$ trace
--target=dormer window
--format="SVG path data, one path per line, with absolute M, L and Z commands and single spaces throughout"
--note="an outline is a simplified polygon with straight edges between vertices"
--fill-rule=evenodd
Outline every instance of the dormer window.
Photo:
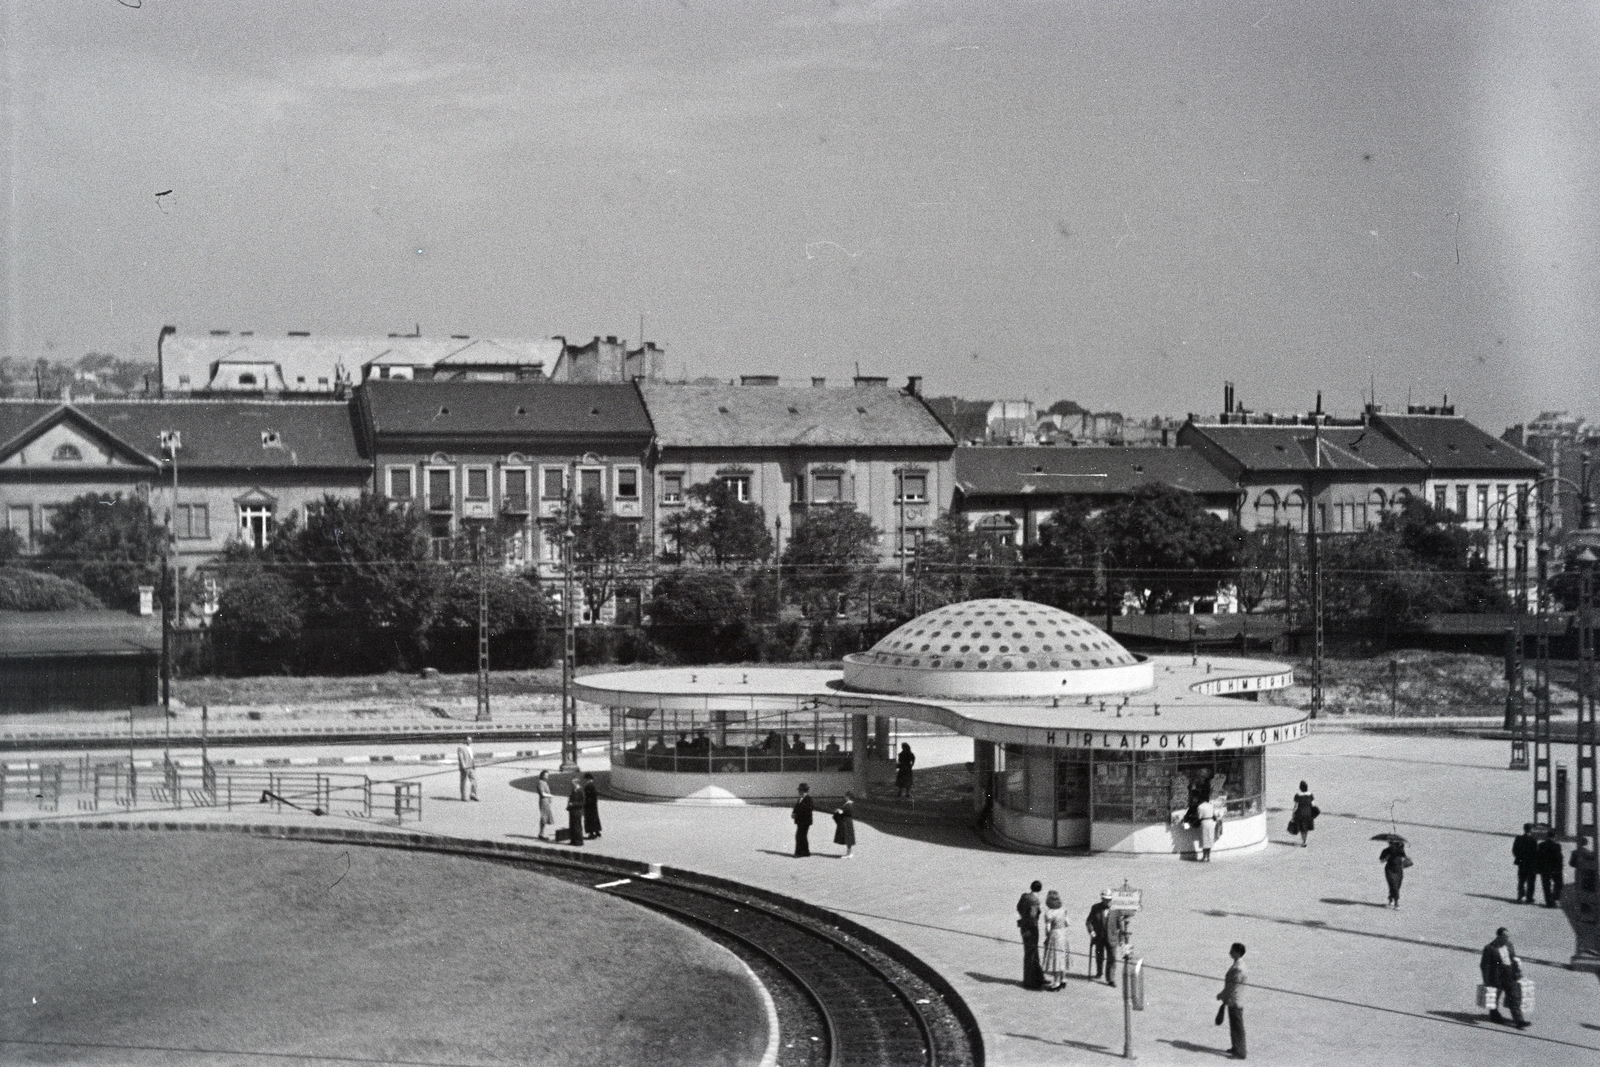
M 255 375 L 251 373 L 241 373 L 238 377 L 238 384 L 242 387 L 248 386 L 253 387 L 257 385 L 257 379 Z
M 72 444 L 62 444 L 56 448 L 51 459 L 56 462 L 81 462 L 83 457 L 79 448 Z

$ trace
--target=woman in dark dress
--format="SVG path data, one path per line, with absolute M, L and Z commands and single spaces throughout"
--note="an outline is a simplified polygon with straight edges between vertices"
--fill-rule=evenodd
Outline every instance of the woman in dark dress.
M 586 773 L 583 777 L 583 819 L 586 837 L 592 839 L 601 837 L 601 823 L 598 804 L 599 794 L 593 775 Z
M 1306 847 L 1308 834 L 1314 829 L 1315 818 L 1321 813 L 1314 803 L 1314 796 L 1310 793 L 1308 784 L 1302 780 L 1299 784 L 1299 791 L 1293 797 L 1293 814 L 1291 818 L 1291 833 L 1298 832 L 1301 838 L 1302 847 Z
M 1400 893 L 1405 869 L 1413 864 L 1406 854 L 1404 841 L 1391 841 L 1380 854 L 1379 860 L 1384 863 L 1384 871 L 1389 893 L 1388 906 L 1398 910 Z
M 916 758 L 908 743 L 902 742 L 901 749 L 897 757 L 897 770 L 895 782 L 899 798 L 908 798 L 912 789 L 913 779 L 913 769 Z
M 833 843 L 845 846 L 845 852 L 841 858 L 852 858 L 855 839 L 853 812 L 853 792 L 846 791 L 842 805 L 834 814 L 836 829 Z

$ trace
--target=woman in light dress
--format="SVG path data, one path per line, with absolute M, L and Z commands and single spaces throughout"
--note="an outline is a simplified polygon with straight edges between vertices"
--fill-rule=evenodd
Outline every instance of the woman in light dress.
M 1047 894 L 1045 908 L 1041 915 L 1042 965 L 1047 989 L 1058 990 L 1063 987 L 1069 967 L 1068 916 L 1058 891 L 1052 890 Z

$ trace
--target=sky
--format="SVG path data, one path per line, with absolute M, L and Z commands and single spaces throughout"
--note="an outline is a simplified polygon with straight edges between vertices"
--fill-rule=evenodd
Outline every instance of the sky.
M 2 27 L 8 133 L 3 356 L 71 361 L 91 350 L 153 362 L 159 327 L 367 335 L 411 331 L 513 338 L 643 336 L 664 346 L 671 376 L 924 376 L 927 394 L 1076 402 L 1135 415 L 1218 412 L 1226 379 L 1253 410 L 1306 411 L 1322 389 L 1328 409 L 1353 414 L 1369 395 L 1391 408 L 1443 400 L 1493 432 L 1553 408 L 1600 418 L 1600 8 L 1586 3 L 1200 2 L 1009 3 L 791 2 L 214 2 L 159 0 L 7 0 Z

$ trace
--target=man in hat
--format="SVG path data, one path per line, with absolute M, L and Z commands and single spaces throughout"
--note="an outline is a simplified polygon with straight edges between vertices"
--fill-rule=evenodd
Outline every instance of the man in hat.
M 1523 1016 L 1521 1010 L 1522 998 L 1520 961 L 1511 942 L 1506 928 L 1499 928 L 1493 941 L 1485 946 L 1480 957 L 1480 972 L 1484 984 L 1498 990 L 1497 1000 L 1504 1005 L 1511 1014 L 1513 1022 L 1520 1030 L 1530 1025 Z M 1491 1006 L 1489 1016 L 1493 1022 L 1506 1022 L 1497 1007 Z
M 1102 891 L 1099 901 L 1091 907 L 1086 920 L 1086 927 L 1089 937 L 1093 972 L 1092 977 L 1097 979 L 1103 976 L 1109 985 L 1115 986 L 1115 964 L 1111 949 L 1108 922 L 1108 915 L 1112 893 L 1108 888 Z

